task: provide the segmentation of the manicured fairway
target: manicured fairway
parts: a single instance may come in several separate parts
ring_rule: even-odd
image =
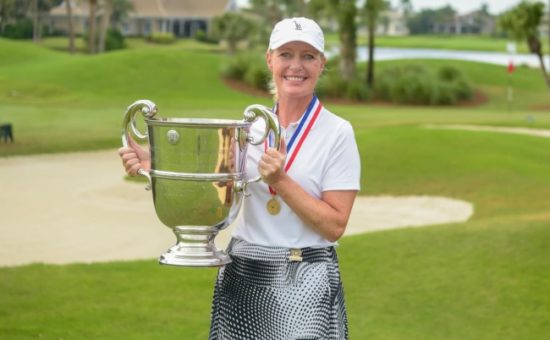
[[[388,104],[325,104],[329,109],[349,120],[354,127],[362,161],[362,195],[438,195],[466,200],[474,204],[475,214],[467,223],[380,232],[343,238],[339,251],[349,313],[351,339],[544,339],[550,332],[550,145],[550,138],[487,132],[429,129],[424,125],[453,123],[550,128],[550,98],[538,70],[519,68],[512,78],[516,99],[510,107],[506,101],[509,79],[503,67],[466,62],[418,61],[432,68],[448,62],[460,68],[488,99],[483,105],[453,107],[398,107]],[[165,116],[240,118],[244,107],[253,103],[271,104],[269,97],[254,97],[228,88],[218,75],[225,56],[208,46],[186,43],[165,47],[136,44],[130,49],[98,56],[77,55],[71,56],[25,42],[0,41],[0,122],[13,122],[16,144],[0,144],[0,156],[118,148],[124,108],[137,99],[147,98],[156,102]],[[0,268],[0,339],[205,339],[208,333],[210,302],[216,270],[164,267],[154,260],[56,266],[40,264]],[[379,70],[398,62],[377,63]]]

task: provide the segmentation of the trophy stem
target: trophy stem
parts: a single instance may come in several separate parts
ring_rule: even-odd
[[[218,232],[218,229],[208,226],[176,226],[173,230],[177,238],[177,243],[160,256],[159,261],[160,264],[180,266],[203,267],[205,266],[214,267],[222,266],[231,262],[230,258],[224,251],[220,250],[215,246],[214,239]]]

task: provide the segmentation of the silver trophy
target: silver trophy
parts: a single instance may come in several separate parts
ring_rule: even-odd
[[[148,140],[151,157],[151,171],[140,169],[138,173],[148,179],[153,198],[156,213],[161,222],[174,231],[178,242],[159,257],[159,263],[164,264],[182,266],[221,266],[230,262],[230,257],[223,251],[216,248],[214,240],[219,231],[230,225],[238,214],[248,184],[259,181],[260,177],[248,179],[245,172],[246,166],[246,157],[248,144],[257,145],[264,142],[268,135],[273,131],[275,147],[279,148],[280,136],[280,127],[277,117],[266,106],[254,105],[246,107],[243,121],[235,120],[179,118],[160,118],[155,116],[158,112],[156,105],[148,100],[138,100],[128,107],[123,120],[122,139],[123,146],[128,146],[131,134],[142,140]],[[265,130],[262,135],[255,139],[251,134],[251,125],[259,118],[265,119]],[[136,124],[136,116],[138,112],[142,114],[147,127],[147,133],[140,132]]]

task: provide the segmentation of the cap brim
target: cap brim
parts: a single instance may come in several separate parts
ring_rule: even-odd
[[[311,46],[321,53],[325,53],[322,47],[317,45],[306,36],[301,36],[297,35],[297,36],[281,40],[274,43],[270,46],[270,49],[274,50],[279,48],[284,45],[291,42],[302,42],[307,44]]]

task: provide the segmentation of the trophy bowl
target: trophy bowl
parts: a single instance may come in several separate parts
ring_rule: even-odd
[[[256,145],[261,144],[270,133],[274,134],[275,147],[279,147],[280,129],[277,117],[266,106],[252,105],[245,108],[243,120],[183,118],[168,118],[156,117],[158,110],[155,104],[148,100],[139,100],[129,106],[124,116],[122,134],[122,144],[127,147],[132,134],[139,139],[148,141],[151,158],[151,170],[139,169],[138,174],[147,177],[152,191],[155,211],[160,221],[172,230],[176,236],[178,242],[159,257],[159,262],[166,265],[207,267],[224,265],[232,261],[229,256],[215,246],[215,238],[219,231],[230,225],[238,214],[247,185],[259,181],[260,177],[248,179],[245,172],[247,148],[249,144]],[[261,137],[256,139],[250,133],[252,124],[260,118],[264,119],[266,127]],[[147,132],[143,133],[138,130],[135,118],[138,113],[142,114],[147,127]]]

